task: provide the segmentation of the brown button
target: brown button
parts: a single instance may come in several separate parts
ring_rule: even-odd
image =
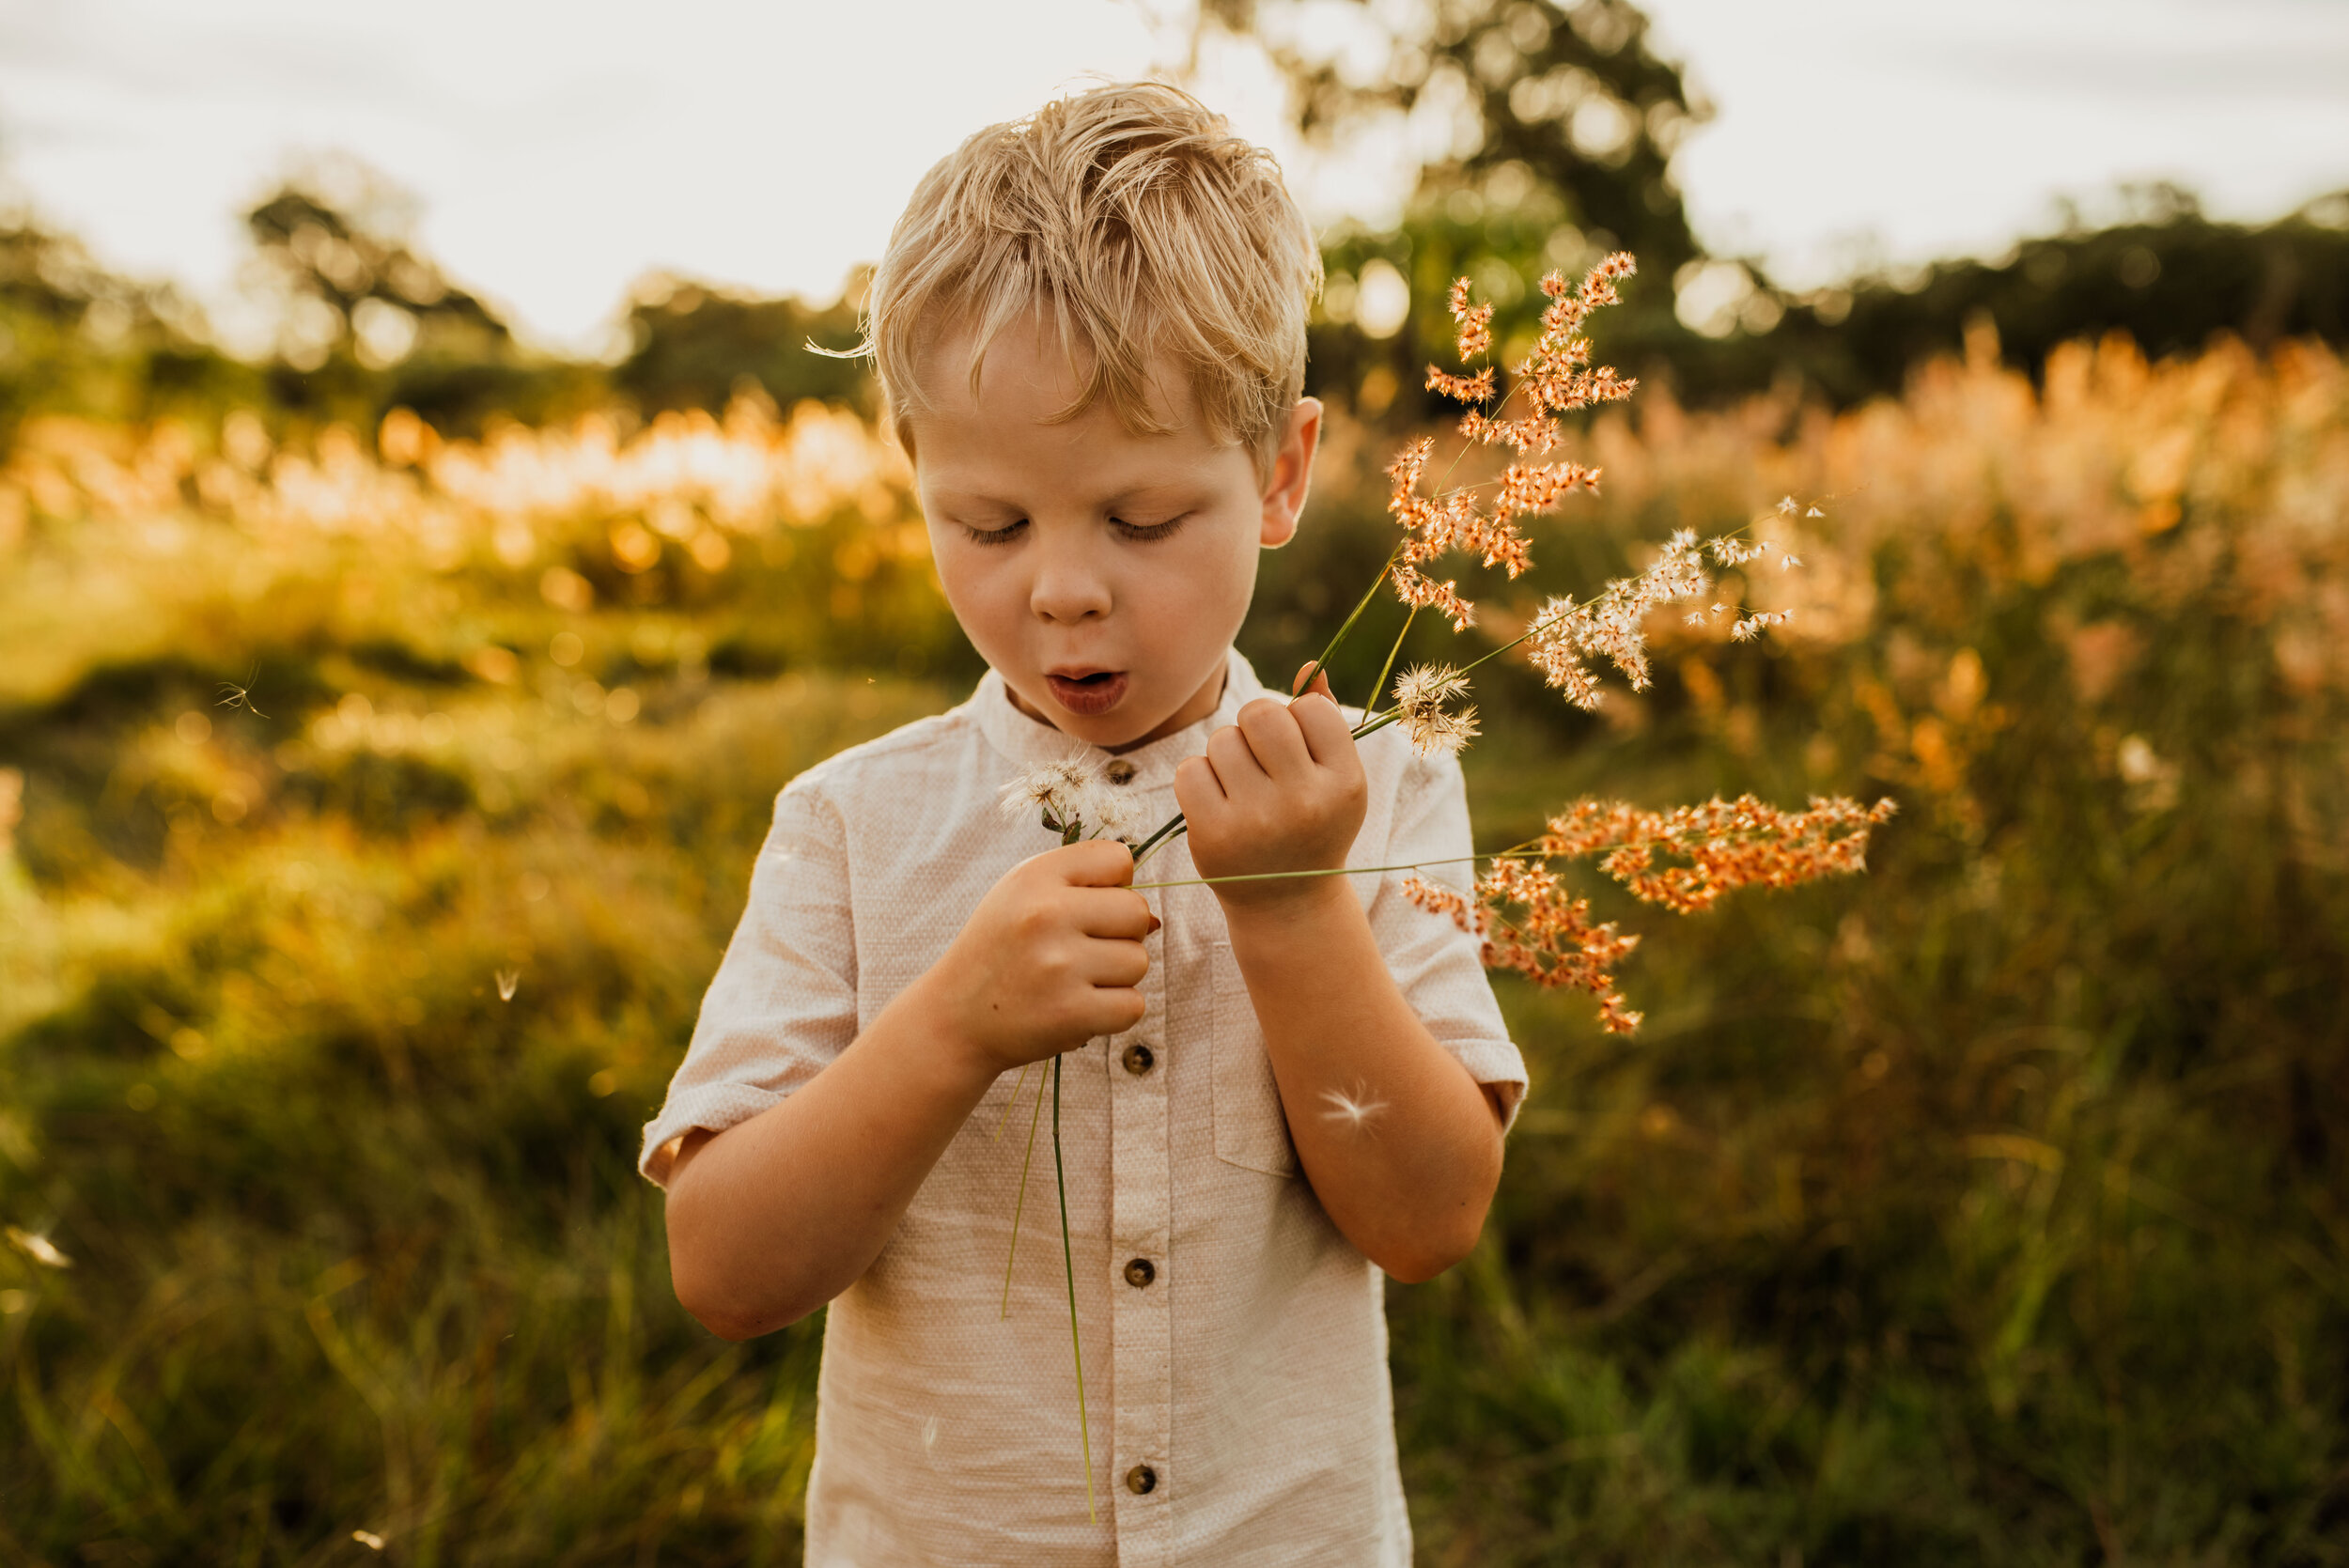
[[[1155,1266],[1147,1258],[1138,1258],[1131,1259],[1125,1266],[1123,1275],[1129,1285],[1137,1288],[1147,1287],[1155,1279]]]
[[[1149,1465],[1138,1465],[1128,1472],[1125,1481],[1128,1490],[1137,1495],[1145,1495],[1155,1490],[1158,1479],[1155,1471]]]
[[[1128,784],[1136,777],[1138,770],[1135,765],[1128,761],[1121,758],[1111,761],[1104,769],[1104,776],[1110,783],[1120,785]]]
[[[1127,1072],[1137,1077],[1149,1073],[1154,1064],[1154,1054],[1147,1046],[1137,1043],[1128,1046],[1123,1054],[1122,1060]]]

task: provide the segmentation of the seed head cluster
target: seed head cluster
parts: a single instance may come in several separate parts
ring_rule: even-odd
[[[1480,444],[1505,443],[1519,455],[1480,501],[1481,484],[1426,496],[1419,489],[1434,443],[1423,438],[1408,444],[1387,470],[1392,485],[1388,509],[1409,534],[1392,570],[1395,590],[1404,603],[1441,613],[1460,631],[1471,623],[1475,607],[1458,593],[1455,581],[1437,581],[1423,569],[1432,559],[1455,551],[1479,556],[1486,567],[1501,567],[1514,579],[1531,565],[1529,545],[1513,520],[1548,511],[1575,489],[1596,489],[1599,471],[1571,462],[1534,461],[1554,447],[1559,432],[1557,414],[1628,396],[1637,384],[1607,367],[1590,368],[1590,342],[1579,330],[1592,310],[1618,301],[1614,281],[1634,272],[1632,256],[1619,252],[1596,265],[1575,290],[1554,271],[1540,285],[1549,300],[1532,352],[1513,373],[1513,395],[1523,394],[1531,412],[1506,421],[1485,410],[1496,393],[1496,369],[1489,365],[1466,375],[1429,365],[1426,386],[1470,406],[1459,427],[1464,438]],[[1470,304],[1469,279],[1455,281],[1449,298],[1460,359],[1465,363],[1491,350],[1491,304]]]
[[[1637,383],[1590,363],[1590,342],[1580,332],[1592,310],[1619,301],[1615,281],[1634,271],[1631,256],[1619,253],[1599,263],[1574,290],[1554,272],[1540,286],[1549,301],[1534,349],[1514,374],[1511,397],[1522,394],[1531,411],[1514,419],[1487,410],[1496,387],[1490,365],[1470,376],[1430,365],[1426,386],[1470,405],[1459,424],[1460,434],[1472,444],[1507,444],[1517,456],[1495,480],[1423,494],[1422,484],[1435,451],[1431,437],[1407,442],[1389,466],[1389,510],[1408,532],[1391,571],[1402,602],[1444,615],[1458,632],[1471,624],[1476,609],[1452,580],[1437,580],[1425,568],[1436,557],[1460,551],[1517,577],[1531,566],[1530,545],[1515,520],[1549,512],[1575,489],[1596,490],[1599,470],[1570,461],[1541,462],[1558,441],[1560,413],[1629,396]],[[1700,544],[1692,530],[1675,533],[1639,577],[1615,581],[1588,601],[1555,597],[1537,612],[1526,638],[1528,659],[1575,706],[1595,709],[1603,696],[1592,661],[1612,662],[1636,691],[1650,684],[1645,629],[1651,612],[1663,605],[1701,599],[1714,587],[1705,564],[1736,568],[1769,552],[1770,543],[1723,536]],[[1454,284],[1450,303],[1462,362],[1490,350],[1492,305],[1471,303],[1468,278]],[[1734,616],[1730,635],[1745,642],[1790,617],[1791,610]],[[1452,740],[1439,720],[1414,723],[1414,740]],[[1707,614],[1698,610],[1682,617],[1691,625],[1703,625]]]
[[[1587,900],[1573,897],[1548,862],[1596,857],[1601,869],[1642,900],[1686,914],[1708,908],[1727,893],[1749,886],[1783,888],[1832,875],[1863,871],[1869,833],[1896,809],[1889,799],[1866,808],[1848,799],[1813,799],[1803,812],[1786,812],[1747,795],[1657,813],[1619,802],[1579,800],[1556,816],[1523,853],[1497,859],[1468,893],[1412,876],[1402,891],[1418,907],[1444,915],[1482,938],[1486,967],[1515,969],[1544,986],[1580,989],[1598,998],[1603,1028],[1629,1034],[1641,1020],[1613,987],[1612,969],[1639,943],[1639,936],[1591,919]]]
[[[1550,820],[1534,851],[1546,860],[1599,857],[1599,867],[1640,898],[1684,914],[1708,908],[1727,892],[1752,885],[1782,889],[1826,876],[1862,872],[1871,830],[1892,816],[1896,804],[1888,798],[1865,807],[1846,798],[1812,798],[1805,811],[1789,812],[1748,795],[1658,812],[1617,802],[1579,801]]]
[[[1002,810],[1017,822],[1036,815],[1044,827],[1060,834],[1065,844],[1096,837],[1126,838],[1141,826],[1130,800],[1111,785],[1094,764],[1081,756],[1034,765],[1003,787],[1001,794]]]
[[[1448,666],[1419,665],[1404,673],[1394,687],[1395,709],[1415,751],[1423,755],[1456,755],[1479,732],[1472,705],[1455,709],[1446,706],[1469,691],[1467,675]]]
[[[1412,902],[1433,912],[1448,915],[1462,928],[1484,938],[1483,961],[1486,967],[1515,970],[1545,987],[1568,987],[1588,992],[1599,999],[1602,1026],[1611,1032],[1632,1033],[1642,1018],[1614,988],[1612,967],[1639,944],[1639,935],[1622,933],[1613,923],[1593,923],[1587,899],[1573,897],[1558,875],[1534,859],[1502,858],[1476,880],[1473,897],[1415,877],[1406,879],[1403,892]]]

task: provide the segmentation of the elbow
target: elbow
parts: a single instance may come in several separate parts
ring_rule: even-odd
[[[717,1338],[732,1343],[742,1343],[757,1336],[759,1329],[747,1320],[731,1315],[715,1307],[697,1305],[688,1301],[680,1295],[680,1300],[690,1315],[707,1330]]]
[[[738,1343],[755,1337],[761,1330],[752,1316],[704,1271],[694,1267],[677,1247],[673,1236],[671,1251],[672,1287],[680,1306],[705,1328],[721,1339]]]
[[[1445,1228],[1434,1234],[1413,1238],[1408,1244],[1384,1250],[1382,1255],[1372,1259],[1389,1278],[1408,1284],[1419,1284],[1430,1281],[1466,1259],[1473,1251],[1481,1236],[1484,1214],[1480,1209],[1470,1221]]]
[[[1390,1277],[1405,1283],[1425,1283],[1466,1260],[1477,1249],[1498,1184],[1498,1159],[1489,1173],[1458,1197],[1447,1212],[1427,1216],[1405,1233],[1386,1238],[1386,1245],[1371,1259]]]
[[[698,1275],[672,1255],[672,1282],[678,1300],[688,1314],[716,1337],[739,1343],[786,1327],[809,1315],[816,1308],[746,1301],[741,1296]]]
[[[790,1296],[747,1288],[739,1269],[729,1267],[725,1250],[702,1226],[691,1198],[681,1199],[673,1186],[668,1205],[669,1254],[672,1286],[680,1306],[710,1333],[737,1343],[786,1327],[810,1314],[821,1301],[800,1307]]]
[[[1407,1284],[1421,1284],[1430,1281],[1443,1272],[1450,1264],[1396,1259],[1379,1264],[1381,1270],[1389,1279]]]

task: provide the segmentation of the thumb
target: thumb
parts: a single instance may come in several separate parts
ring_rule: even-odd
[[[1316,692],[1334,701],[1334,696],[1330,689],[1326,671],[1321,668],[1317,660],[1309,660],[1300,667],[1292,686],[1292,697],[1305,695],[1308,691]]]
[[[1092,887],[1117,887],[1132,881],[1134,874],[1133,851],[1120,841],[1106,839],[1084,840],[1048,853],[1060,857],[1060,867],[1069,885]]]

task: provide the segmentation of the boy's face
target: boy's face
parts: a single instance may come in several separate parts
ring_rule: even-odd
[[[1035,326],[1000,334],[989,347],[975,397],[967,376],[967,343],[940,344],[923,382],[932,405],[908,420],[919,493],[941,581],[959,624],[1025,712],[1091,744],[1112,750],[1156,738],[1206,718],[1219,703],[1227,652],[1251,603],[1260,549],[1280,546],[1295,534],[1319,429],[1320,405],[1305,398],[1292,413],[1269,482],[1260,482],[1252,451],[1210,441],[1179,373],[1159,375],[1158,412],[1173,434],[1132,434],[1101,398],[1073,421],[1045,423],[1074,398],[1078,384],[1058,347]]]

